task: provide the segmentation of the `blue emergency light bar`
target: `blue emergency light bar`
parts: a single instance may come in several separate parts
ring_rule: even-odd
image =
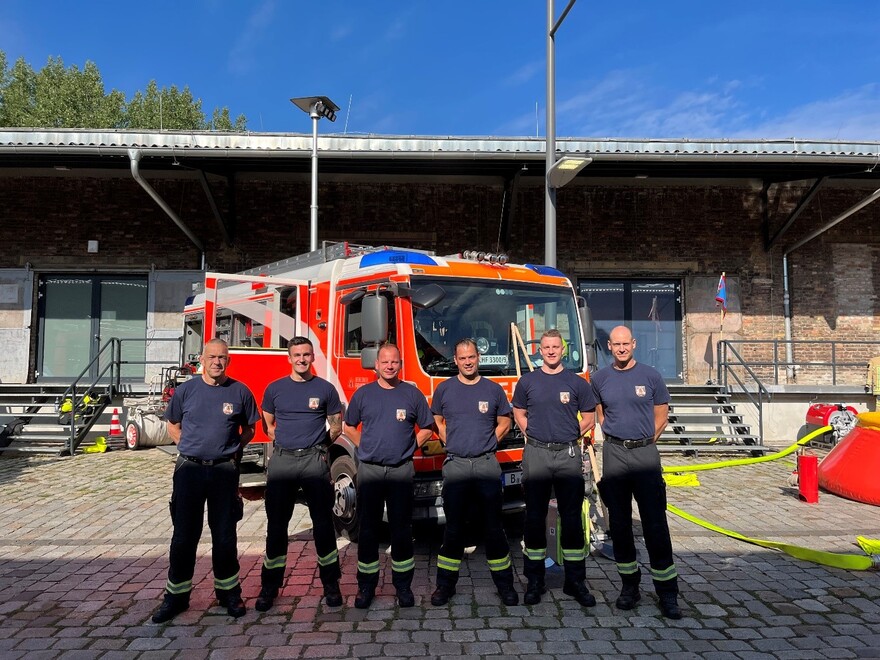
[[[437,262],[424,253],[399,250],[384,250],[366,254],[361,257],[360,266],[361,268],[388,264],[411,264],[436,266]]]
[[[525,267],[530,269],[539,274],[544,275],[550,276],[565,277],[565,274],[560,271],[556,268],[545,265],[525,264]]]

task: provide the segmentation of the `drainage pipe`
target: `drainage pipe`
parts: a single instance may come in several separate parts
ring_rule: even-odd
[[[205,250],[202,243],[198,238],[177,215],[155,190],[141,175],[139,169],[139,163],[142,153],[139,149],[129,149],[128,153],[131,163],[131,172],[134,179],[160,207],[191,241],[198,248],[200,255],[200,264],[201,270],[206,270],[206,263]]]

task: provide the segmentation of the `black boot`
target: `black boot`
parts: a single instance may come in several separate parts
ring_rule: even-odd
[[[623,610],[632,610],[640,600],[640,593],[639,584],[635,582],[624,582],[620,593],[615,603],[617,608]]]
[[[154,623],[161,624],[169,621],[179,614],[185,611],[189,608],[189,593],[177,595],[170,594],[166,592],[162,603],[154,612],[151,619]]]
[[[512,568],[509,567],[503,570],[492,572],[492,577],[502,603],[508,606],[516,606],[519,602],[519,597],[514,588],[514,581]]]
[[[596,605],[596,600],[589,590],[584,582],[566,581],[563,587],[563,593],[573,597],[582,607],[592,607]]]
[[[360,584],[354,602],[354,606],[359,609],[368,609],[375,596],[375,585],[367,584]]]
[[[234,618],[240,618],[246,614],[246,607],[241,596],[241,591],[239,586],[226,592],[216,591],[219,605],[227,609],[227,614]]]
[[[658,592],[658,594],[660,611],[665,618],[677,620],[682,618],[682,614],[677,601],[677,593],[670,591]]]
[[[265,612],[271,609],[278,594],[278,588],[274,587],[263,586],[259,594],[255,604],[255,609],[261,612]]]
[[[455,586],[453,585],[442,583],[438,583],[437,587],[431,597],[431,604],[434,606],[443,606],[447,604],[451,598],[456,593]]]
[[[534,605],[540,603],[542,594],[546,593],[546,589],[544,583],[535,581],[534,582],[530,581],[527,585],[523,601],[527,605]]]
[[[338,581],[329,582],[324,585],[324,596],[326,605],[330,607],[339,607],[344,603]]]

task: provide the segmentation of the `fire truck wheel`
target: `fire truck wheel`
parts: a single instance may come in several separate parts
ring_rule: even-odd
[[[344,532],[352,542],[357,542],[358,521],[356,503],[356,494],[357,472],[353,458],[344,454],[335,458],[331,465],[331,476],[334,484],[335,498],[333,509],[334,521],[338,533]]]
[[[126,447],[131,450],[135,450],[140,448],[140,444],[143,436],[143,432],[140,426],[135,421],[130,421],[126,423],[125,434],[125,439]]]

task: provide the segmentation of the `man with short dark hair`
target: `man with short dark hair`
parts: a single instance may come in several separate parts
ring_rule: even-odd
[[[437,566],[437,586],[431,598],[432,605],[443,606],[454,595],[464,550],[465,521],[471,511],[475,521],[482,523],[485,534],[486,555],[492,577],[502,602],[510,607],[519,603],[515,589],[508,541],[502,525],[503,486],[501,469],[495,454],[498,444],[509,431],[511,407],[501,386],[479,375],[479,353],[474,339],[461,339],[455,346],[454,361],[460,373],[438,385],[433,397],[432,410],[440,439],[448,453],[443,465],[443,507],[446,520],[443,544],[438,555]]]
[[[242,503],[238,494],[240,453],[253,436],[259,415],[254,397],[245,385],[225,375],[229,360],[228,346],[222,339],[212,339],[206,343],[200,359],[202,373],[177,386],[165,413],[168,431],[179,452],[173,475],[173,490],[170,508],[174,530],[170,550],[170,563],[163,602],[151,617],[154,623],[164,623],[189,608],[197,548],[201,536],[206,503],[212,539],[212,558],[215,592],[218,600],[231,617],[240,617],[247,613],[241,595],[236,526],[242,515]]]
[[[257,611],[265,612],[271,608],[283,584],[288,548],[288,528],[300,489],[305,497],[312,523],[319,574],[323,585],[326,605],[335,607],[342,606],[342,597],[338,582],[341,576],[332,511],[334,495],[327,454],[327,449],[342,432],[341,403],[334,385],[310,372],[315,356],[312,342],[307,337],[293,337],[288,346],[288,359],[291,366],[291,374],[269,384],[263,397],[262,412],[267,434],[273,443],[273,453],[268,465],[265,499],[267,526],[266,548],[261,574],[261,590],[255,605]]]
[[[599,402],[597,413],[604,437],[603,450],[603,475],[599,485],[600,494],[608,509],[612,544],[623,587],[615,605],[622,610],[632,610],[640,599],[639,587],[641,572],[636,556],[632,525],[632,498],[636,499],[650,562],[650,570],[663,616],[679,620],[682,616],[677,600],[678,588],[676,570],[666,515],[666,491],[656,442],[668,423],[668,406],[670,395],[661,375],[654,368],[637,362],[634,358],[636,343],[629,328],[619,325],[611,331],[608,343],[614,362],[593,375],[592,385]]]
[[[414,607],[415,599],[411,586],[415,566],[412,533],[413,488],[414,470],[412,458],[416,450],[432,437],[434,420],[424,395],[415,387],[400,380],[401,357],[398,348],[392,344],[385,344],[379,349],[375,365],[377,381],[360,387],[352,397],[344,418],[346,435],[356,445],[359,462],[357,481],[357,507],[360,519],[358,546],[358,591],[354,604],[359,609],[368,608],[374,598],[379,576],[379,529],[386,507],[391,536],[392,580],[400,607]]]
[[[565,348],[561,334],[556,328],[544,332],[540,339],[541,367],[523,376],[517,384],[512,401],[514,418],[527,440],[523,453],[523,484],[526,512],[524,531],[524,573],[528,581],[523,603],[530,605],[539,603],[545,590],[546,524],[551,491],[555,492],[561,527],[561,545],[565,575],[563,593],[572,596],[583,607],[593,607],[597,602],[585,584],[585,535],[582,516],[585,488],[582,471],[582,452],[579,439],[593,428],[596,400],[588,382],[577,374],[564,368],[562,361]]]

